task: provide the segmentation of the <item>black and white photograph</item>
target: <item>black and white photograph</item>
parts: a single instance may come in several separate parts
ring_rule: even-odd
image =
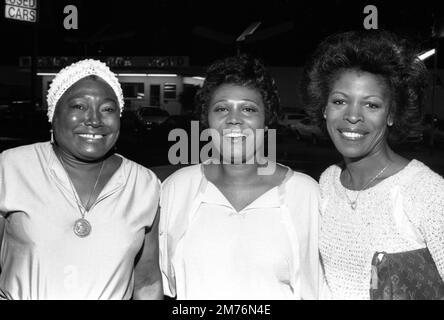
[[[183,0],[111,1],[93,0],[0,0],[0,300],[159,300],[165,319],[255,316],[270,319],[284,314],[288,300],[444,300],[444,8],[438,1],[401,1]]]

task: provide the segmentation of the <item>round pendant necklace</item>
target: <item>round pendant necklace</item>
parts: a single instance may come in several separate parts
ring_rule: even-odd
[[[350,199],[347,194],[347,190],[345,187],[345,195],[349,204],[350,205],[352,210],[355,211],[357,207],[357,201],[361,191],[362,191],[381,175],[389,166],[390,164],[389,162],[383,169],[378,172],[378,174],[371,179],[359,190],[358,191],[354,200],[353,201],[351,200]]]
[[[81,201],[79,200],[73,184],[63,161],[62,157],[59,157],[63,166],[68,177],[68,180],[72,189],[77,205],[81,215],[81,218],[77,219],[74,223],[73,228],[74,234],[82,238],[87,236],[91,233],[92,227],[89,221],[85,218],[86,210],[81,203]],[[92,191],[89,196],[86,206],[88,209],[90,202],[91,198],[95,191],[98,183],[99,182],[104,165],[105,161],[103,161]]]

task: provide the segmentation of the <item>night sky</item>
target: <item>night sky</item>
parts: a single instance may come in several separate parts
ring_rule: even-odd
[[[35,27],[38,35],[37,54],[43,56],[113,56],[117,55],[138,56],[190,56],[190,65],[205,65],[216,59],[236,52],[235,40],[245,28],[255,21],[262,22],[255,34],[244,43],[242,50],[263,58],[267,64],[277,66],[302,66],[316,46],[324,36],[341,31],[363,28],[364,8],[368,3],[378,7],[379,27],[408,35],[425,48],[431,47],[431,32],[434,18],[444,16],[438,9],[438,1],[405,2],[401,1],[320,1],[258,0],[254,1],[168,0],[152,0],[144,1],[40,0],[39,21],[37,25],[4,19],[4,0],[1,1],[2,16],[0,20],[1,56],[3,65],[17,65],[19,56],[30,55],[32,51],[32,32]],[[69,4],[77,6],[79,17],[79,30],[66,30],[63,26],[64,17],[63,8]]]

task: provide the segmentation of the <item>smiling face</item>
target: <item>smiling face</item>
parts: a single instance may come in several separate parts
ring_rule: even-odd
[[[387,84],[381,76],[376,75],[366,72],[354,70],[346,70],[339,74],[333,82],[331,87],[325,111],[326,123],[329,134],[338,151],[346,158],[354,159],[359,158],[363,158],[373,154],[387,146],[387,126],[392,124],[392,119],[390,113],[390,105],[391,101],[390,92]]]
[[[209,104],[208,115],[208,123],[210,128],[215,130],[222,139],[221,144],[216,143],[214,144],[219,153],[223,155],[224,160],[232,163],[234,159],[240,159],[245,162],[253,158],[257,149],[263,147],[263,136],[257,134],[257,129],[264,129],[265,125],[265,110],[263,100],[259,91],[254,89],[237,85],[225,84],[217,88],[213,93]],[[230,152],[226,152],[228,148],[230,148]]]
[[[93,161],[104,157],[115,144],[119,136],[120,124],[120,111],[115,93],[107,83],[99,78],[94,78],[88,77],[78,81],[63,94],[59,101],[55,110],[53,122],[54,137],[57,144],[66,154],[82,161]]]

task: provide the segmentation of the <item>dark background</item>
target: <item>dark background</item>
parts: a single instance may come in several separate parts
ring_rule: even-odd
[[[351,1],[338,0],[332,1],[248,0],[226,1],[196,0],[103,1],[95,0],[40,0],[39,5],[39,20],[37,25],[3,19],[0,19],[0,36],[2,43],[1,56],[4,64],[16,64],[18,55],[28,55],[32,52],[31,29],[38,28],[38,55],[47,56],[68,55],[72,56],[91,55],[139,55],[144,56],[167,55],[180,55],[189,56],[191,65],[206,65],[217,58],[235,53],[235,40],[247,26],[256,21],[262,21],[261,25],[254,35],[246,41],[244,49],[262,57],[271,66],[302,66],[321,38],[335,32],[363,28],[364,7],[369,4],[374,5],[378,8],[379,28],[389,29],[409,36],[426,46],[430,39],[434,19],[442,19],[442,10],[439,5],[440,1]],[[69,4],[77,6],[79,15],[79,30],[66,30],[63,26],[63,19],[68,15],[63,13],[64,7]]]
[[[363,21],[366,16],[363,12],[365,5],[375,5],[378,10],[378,28],[391,30],[409,37],[425,49],[437,47],[439,52],[443,52],[442,40],[432,40],[433,26],[443,27],[443,1],[319,1],[261,0],[252,1],[152,0],[144,1],[40,0],[38,22],[34,24],[4,19],[4,0],[0,6],[2,13],[0,20],[0,66],[17,67],[20,56],[36,55],[41,56],[189,56],[190,66],[206,66],[214,60],[237,52],[236,38],[253,22],[260,21],[261,25],[253,35],[247,38],[240,48],[242,52],[246,52],[262,58],[267,65],[275,67],[302,67],[322,38],[336,32],[363,28]],[[339,156],[331,144],[327,142],[314,144],[309,141],[297,140],[290,135],[278,139],[278,161],[309,174],[316,179],[327,166],[339,160]],[[170,172],[167,156],[170,144],[165,137],[151,134],[133,135],[131,126],[123,126],[117,152],[146,166],[153,168],[162,178]],[[11,147],[49,139],[48,125],[43,115],[29,117],[19,114],[9,119],[0,118],[0,151]],[[394,146],[397,151],[408,158],[416,158],[424,162],[438,172],[444,175],[444,138],[443,145],[431,144],[426,140],[415,143],[405,143]],[[74,5],[78,8],[79,30],[65,30],[63,23],[66,16],[63,12],[65,5]],[[29,92],[16,92],[12,99],[29,98]],[[437,60],[437,67],[442,69],[444,65],[444,54],[440,53]],[[428,59],[425,64],[433,71],[433,59]],[[9,75],[4,74],[2,79],[8,79]],[[23,127],[28,129],[24,135]]]

